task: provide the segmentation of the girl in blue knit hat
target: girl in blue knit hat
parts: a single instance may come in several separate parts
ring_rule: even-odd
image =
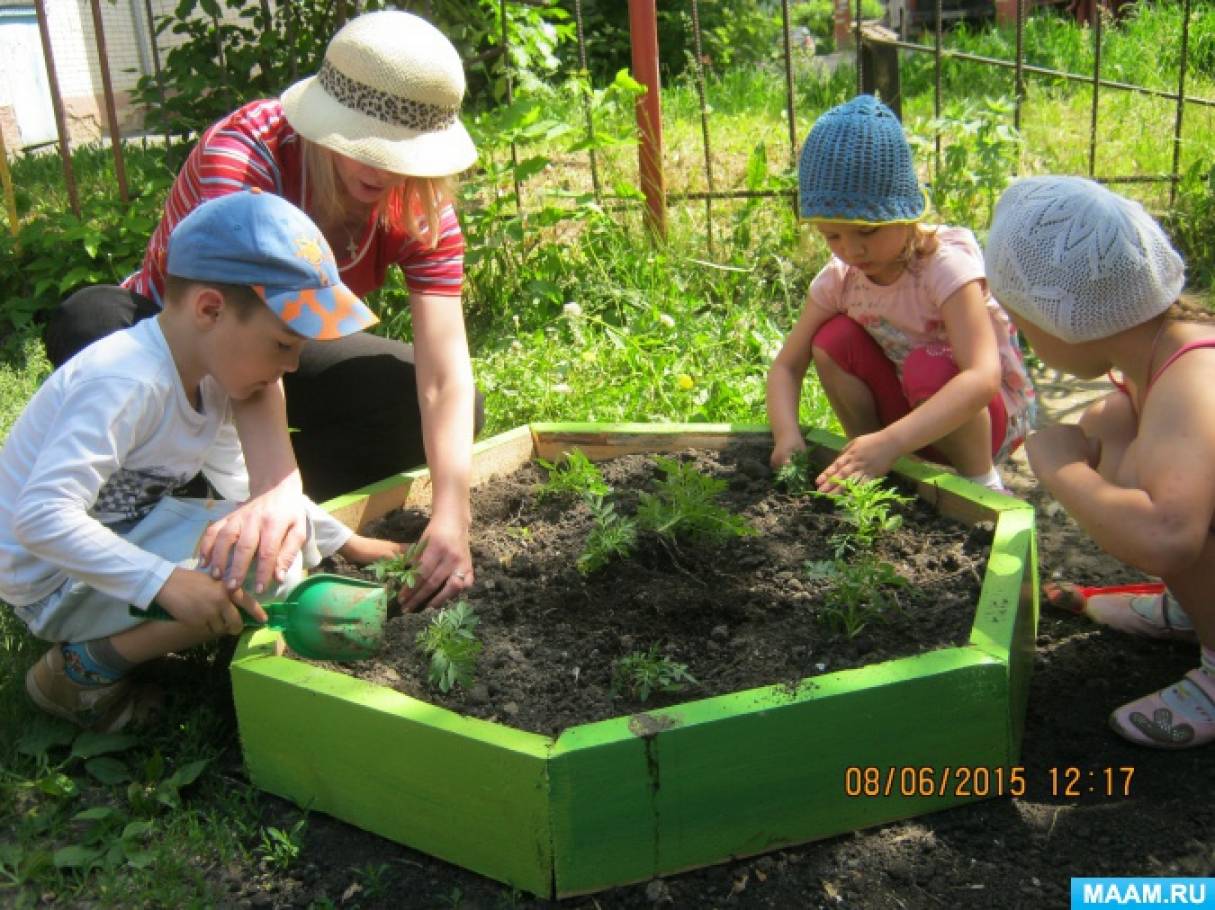
[[[970,229],[921,224],[927,206],[900,123],[891,110],[872,96],[862,95],[825,113],[815,124],[803,148],[799,168],[799,209],[825,240],[833,256],[811,283],[807,304],[770,369],[767,384],[767,410],[774,437],[772,464],[778,468],[805,445],[797,418],[801,384],[812,360],[829,401],[850,440],[817,480],[818,489],[829,493],[845,478],[866,479],[884,475],[899,456],[915,453],[951,465],[964,477],[998,491],[1005,489],[994,465],[1019,445],[1026,434],[1034,392],[1021,358],[1012,323],[988,292],[981,250]]]

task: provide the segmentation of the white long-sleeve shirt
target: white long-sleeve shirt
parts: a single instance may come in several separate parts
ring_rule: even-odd
[[[50,594],[71,578],[142,608],[149,605],[176,566],[128,542],[112,529],[127,530],[166,496],[201,470],[223,497],[240,502],[249,497],[248,477],[226,394],[210,376],[203,379],[199,391],[200,408],[191,406],[157,319],[148,319],[94,343],[53,373],[26,406],[0,451],[0,599],[15,605],[28,605]],[[344,544],[352,532],[309,500],[307,510],[320,554],[330,555]]]

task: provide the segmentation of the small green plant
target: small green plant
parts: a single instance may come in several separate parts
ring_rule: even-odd
[[[624,693],[643,703],[655,692],[674,693],[683,691],[690,685],[694,685],[698,682],[688,671],[687,666],[659,653],[656,644],[647,650],[632,652],[614,661],[612,675],[612,690],[618,694]]]
[[[369,568],[377,580],[386,583],[390,589],[390,596],[403,589],[413,589],[420,580],[418,563],[426,544],[425,539],[419,539],[401,553],[391,557],[386,557],[371,564]]]
[[[611,490],[596,465],[580,450],[575,449],[565,454],[563,458],[554,463],[543,459],[537,459],[538,463],[548,471],[548,478],[538,491],[541,498],[550,497],[558,497],[570,494],[589,500],[607,495]]]
[[[609,563],[614,557],[626,557],[632,552],[637,536],[637,524],[633,519],[621,516],[616,512],[614,504],[597,495],[586,500],[594,518],[594,524],[576,563],[577,570],[585,575],[591,574]]]
[[[658,485],[656,493],[640,493],[636,519],[641,527],[669,540],[680,538],[717,543],[756,533],[741,516],[732,515],[713,500],[726,489],[726,481],[699,473],[691,464],[659,456],[655,462],[666,476]]]
[[[306,817],[299,819],[289,830],[271,826],[263,829],[259,850],[267,866],[278,871],[284,871],[292,866],[299,857],[302,850],[307,821]]]
[[[898,605],[896,589],[907,585],[906,579],[899,575],[892,565],[871,556],[865,556],[855,562],[849,563],[841,559],[807,562],[805,568],[810,579],[827,581],[820,617],[825,624],[842,632],[851,640],[872,620]]]
[[[818,472],[811,463],[808,450],[803,449],[793,452],[788,461],[777,470],[775,477],[776,483],[783,487],[792,495],[800,496],[812,494],[816,492],[815,482]]]
[[[843,520],[852,530],[832,535],[837,560],[852,552],[859,552],[871,550],[879,537],[884,533],[896,530],[902,525],[902,516],[890,512],[892,506],[905,505],[911,502],[911,498],[902,495],[886,485],[881,477],[863,481],[849,478],[840,482],[838,490],[818,494],[831,500],[844,511]]]
[[[446,694],[456,685],[468,686],[474,678],[477,659],[483,645],[476,636],[475,630],[480,620],[468,602],[462,598],[453,604],[440,610],[416,637],[418,649],[430,657],[428,678],[431,685]]]

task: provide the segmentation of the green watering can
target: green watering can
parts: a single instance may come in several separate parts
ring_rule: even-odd
[[[377,653],[382,644],[384,627],[387,617],[386,590],[382,584],[330,574],[318,573],[310,576],[294,587],[284,601],[261,604],[270,619],[264,625],[249,617],[245,619],[245,628],[267,627],[282,632],[287,645],[300,656],[317,660],[350,661],[366,659]],[[153,619],[174,619],[160,605],[153,603],[146,612],[131,606],[131,615]]]

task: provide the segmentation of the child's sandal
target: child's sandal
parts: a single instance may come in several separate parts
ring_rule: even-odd
[[[1127,634],[1154,639],[1188,642],[1197,642],[1197,635],[1163,583],[1140,583],[1103,587],[1083,587],[1067,583],[1049,583],[1043,584],[1043,592],[1049,605],[1080,615],[1084,615],[1094,622]]]
[[[1132,743],[1153,748],[1172,749],[1190,748],[1215,742],[1215,681],[1200,669],[1194,669],[1175,684],[1126,704],[1112,712],[1108,721],[1113,730]]]

